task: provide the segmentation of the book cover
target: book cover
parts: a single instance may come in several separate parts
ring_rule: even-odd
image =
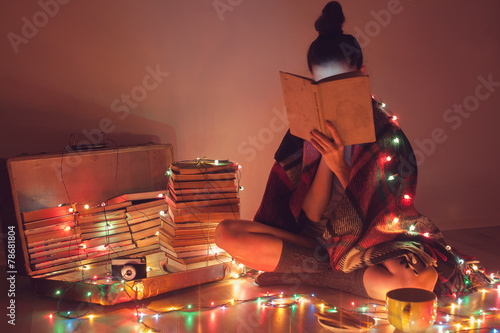
[[[220,160],[196,159],[198,160],[176,162],[172,163],[170,168],[174,173],[181,174],[200,174],[216,172],[236,172],[238,169],[238,164],[231,162],[227,160]]]
[[[315,129],[332,139],[331,133],[326,126],[326,121],[330,121],[336,128],[345,146],[375,141],[375,134],[369,77],[358,71],[332,76],[316,82],[311,79],[288,73],[280,72],[284,98],[288,116],[290,130],[291,134],[310,141],[310,132]]]
[[[132,193],[124,194],[114,198],[109,199],[107,203],[110,204],[118,203],[126,201],[137,201],[142,200],[153,199],[162,198],[166,191],[162,190],[160,191],[142,192],[136,193]]]
[[[80,215],[81,216],[92,215],[100,213],[105,213],[117,210],[128,207],[132,204],[130,201],[125,201],[117,203],[109,204],[108,204],[104,206],[100,205],[93,207],[87,208],[79,211]]]
[[[59,217],[63,217],[66,215],[73,215],[73,208],[69,205],[61,205],[61,206],[45,208],[33,211],[23,212],[21,214],[25,223],[41,220],[45,220]]]

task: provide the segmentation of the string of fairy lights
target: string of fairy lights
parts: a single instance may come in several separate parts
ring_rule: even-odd
[[[211,301],[204,304],[191,304],[175,305],[154,309],[140,304],[142,284],[135,281],[122,281],[115,277],[108,276],[104,278],[120,291],[126,293],[129,298],[135,302],[135,316],[138,324],[142,324],[142,332],[160,332],[156,326],[161,317],[174,313],[191,314],[200,314],[207,311],[223,311],[245,303],[255,304],[255,309],[260,310],[279,308],[286,308],[293,312],[298,308],[305,306],[313,306],[317,312],[336,312],[340,310],[365,314],[373,316],[376,322],[385,320],[386,308],[384,304],[374,303],[368,303],[357,305],[351,301],[351,309],[339,308],[317,297],[313,294],[298,294],[288,295],[283,292],[271,294],[267,292],[259,296],[243,299],[232,299],[221,301]],[[469,299],[474,291],[480,294],[483,301],[488,293],[496,293],[496,297],[500,300],[500,287],[498,274],[493,273],[488,275],[490,285],[480,290],[469,288],[467,294],[461,295],[452,294],[453,301],[439,306],[436,320],[434,325],[440,327],[440,332],[445,333],[482,331],[486,332],[499,333],[500,317],[499,309],[491,307],[463,314],[463,309],[469,310],[467,306]],[[91,284],[97,284],[98,276],[80,282],[88,283],[89,289],[86,295],[88,297],[89,309],[80,313],[76,311],[66,311],[60,310],[60,303],[71,286],[64,290],[58,289],[54,290],[54,297],[60,298],[57,304],[57,312],[47,315],[52,320],[55,316],[66,319],[87,320],[91,322],[100,316],[89,312],[91,300],[93,295],[90,289]],[[453,253],[465,274],[465,285],[471,286],[470,276],[477,273],[486,274],[483,268],[475,265],[479,262],[462,260],[457,254]],[[399,216],[391,215],[387,217],[389,226],[414,235],[419,234],[423,237],[431,237],[428,232],[418,233],[416,224],[409,225],[405,231],[401,228]],[[396,136],[391,140],[397,149],[405,149],[403,140]],[[401,193],[401,200],[404,205],[411,204],[413,198],[407,193]],[[385,103],[378,102],[381,107],[390,117],[392,121],[397,122],[398,118],[391,115]],[[382,155],[381,165],[393,160],[395,155]],[[387,176],[387,182],[396,181],[401,175],[394,173]],[[234,281],[246,275],[243,274],[233,274]],[[452,248],[448,245],[446,249],[451,252]],[[232,260],[232,265],[241,265]],[[240,186],[238,190],[244,190]]]
[[[112,233],[113,225],[108,219],[108,200],[101,202],[89,201],[85,203],[67,203],[59,204],[58,207],[67,207],[68,213],[73,214],[73,220],[62,225],[62,230],[71,235],[71,239],[68,243],[68,253],[73,245],[77,245],[79,250],[79,254],[86,254],[89,249],[84,241],[78,242],[76,229],[79,225],[77,216],[80,212],[85,214],[88,209],[102,208],[103,215],[105,224],[104,228],[106,240],[106,244],[97,247],[92,250],[102,252],[106,251],[108,255],[107,266],[110,261],[110,254],[118,255],[109,241]],[[197,158],[197,164],[199,168],[206,167],[206,163],[211,163],[216,166],[229,161],[210,160],[203,158]],[[82,266],[80,258],[78,254],[73,261],[76,266],[80,267],[82,275],[81,282],[85,280],[84,271],[89,270],[92,266],[87,264]],[[241,185],[241,170],[242,166],[238,164],[236,175],[237,185],[237,192],[245,190]],[[209,250],[216,258],[220,250],[215,246],[210,246]],[[161,199],[165,197],[167,193],[159,193],[155,199]],[[149,221],[151,217],[137,209],[137,212],[143,214]],[[168,214],[164,211],[159,211],[159,216],[165,216]],[[62,179],[69,200],[71,200],[68,193],[64,179]],[[171,176],[171,169],[166,171],[166,176]],[[192,211],[190,207],[186,206],[193,216],[197,215]],[[213,186],[209,181],[208,186]],[[200,225],[203,223],[198,219]],[[151,268],[148,265],[148,272]],[[208,241],[208,237],[203,234]],[[154,235],[158,236],[158,232]],[[233,210],[233,215],[236,213]],[[109,280],[109,276],[106,278]]]
[[[290,295],[283,292],[277,293],[266,292],[258,296],[245,299],[231,299],[217,302],[211,301],[204,304],[193,304],[189,303],[162,307],[158,309],[140,305],[136,297],[134,298],[135,304],[134,315],[137,323],[142,324],[142,332],[161,332],[155,325],[159,325],[161,319],[171,314],[195,314],[200,315],[207,311],[223,311],[247,303],[253,303],[257,311],[276,308],[286,308],[293,312],[302,306],[313,307],[315,312],[324,313],[333,313],[341,310],[349,312],[373,316],[376,323],[385,321],[386,308],[384,304],[376,303],[365,303],[357,305],[354,301],[350,302],[351,308],[341,308],[311,294],[296,294]],[[434,325],[440,328],[440,332],[445,333],[483,331],[487,332],[498,333],[498,325],[500,325],[500,309],[493,307],[476,310],[472,313],[461,314],[460,309],[465,307],[466,311],[470,295],[468,295],[443,305],[439,307],[437,316]],[[58,312],[49,314],[48,318],[52,319],[56,316],[66,319],[88,320],[91,322],[100,316],[86,312],[79,314],[73,311],[59,311],[59,301],[58,304]],[[500,286],[496,277],[490,287],[479,290],[482,300],[489,293],[497,293],[496,297],[500,297]],[[138,289],[121,281],[122,288],[128,293],[137,295]],[[59,289],[55,294],[64,295]]]

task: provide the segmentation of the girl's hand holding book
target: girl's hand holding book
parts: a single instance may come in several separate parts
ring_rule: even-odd
[[[311,131],[311,138],[310,140],[313,145],[322,155],[322,160],[339,179],[343,187],[345,188],[349,182],[350,168],[344,157],[344,145],[337,131],[331,122],[327,121],[326,125],[332,135],[333,140],[330,140],[327,136],[316,130]]]

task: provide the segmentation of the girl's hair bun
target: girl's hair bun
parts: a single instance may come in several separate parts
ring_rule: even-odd
[[[342,26],[345,21],[345,17],[343,13],[341,5],[336,1],[331,1],[322,9],[322,15],[316,20],[315,25],[315,29],[318,31],[319,35],[330,35],[334,36],[343,34]]]

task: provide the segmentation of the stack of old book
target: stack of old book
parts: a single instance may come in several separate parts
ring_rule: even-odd
[[[169,176],[168,193],[166,199],[169,206],[168,211],[161,216],[161,224],[159,232],[159,241],[161,249],[166,253],[166,268],[170,271],[179,271],[203,267],[229,261],[230,257],[222,250],[216,246],[214,240],[215,228],[224,219],[239,219],[239,203],[237,177],[238,165],[229,161],[199,160],[173,163],[168,171]]]
[[[132,204],[131,201],[127,201],[108,203],[85,209],[78,209],[75,214],[76,224],[82,234],[81,253],[86,254],[88,259],[92,258],[98,261],[100,257],[105,255],[110,251],[117,253],[135,248],[131,238],[126,221],[126,208]]]
[[[67,271],[80,267],[107,261],[111,257],[115,257],[139,254],[147,254],[159,251],[158,236],[158,231],[160,224],[160,215],[165,213],[169,208],[165,200],[165,191],[148,192],[127,194],[111,199],[101,204],[69,204],[22,213],[24,232],[32,269],[38,274],[50,275],[52,273]]]
[[[53,267],[65,264],[75,260],[82,260],[87,258],[87,255],[81,251],[82,237],[81,231],[75,223],[74,207],[67,205],[61,205],[57,207],[51,207],[22,213],[25,240],[29,255],[31,267],[35,270],[40,270],[51,271]]]
[[[168,209],[168,206],[163,195],[162,194],[161,198],[136,204],[127,208],[127,221],[132,237],[133,241],[138,248],[149,247],[153,246],[155,250],[159,250],[158,234],[160,223],[160,216],[165,214]]]

